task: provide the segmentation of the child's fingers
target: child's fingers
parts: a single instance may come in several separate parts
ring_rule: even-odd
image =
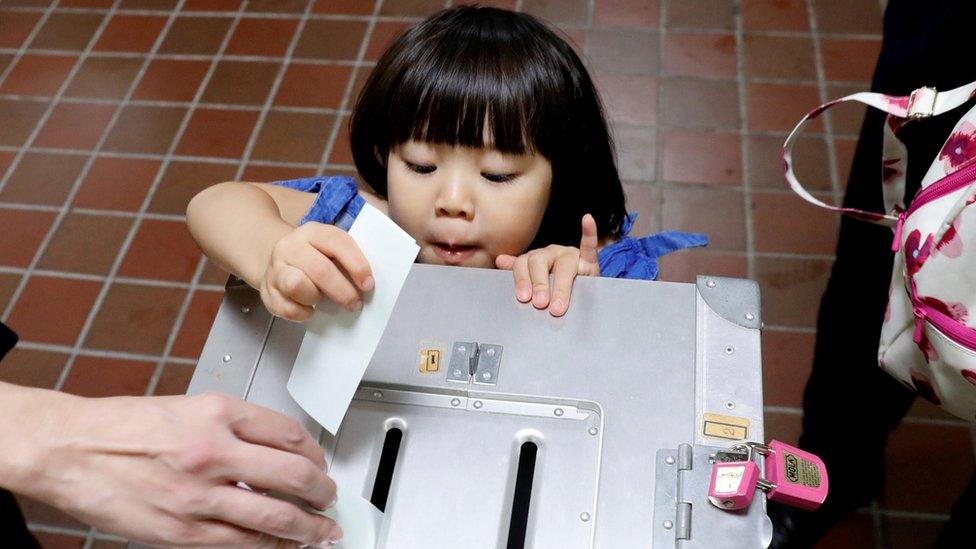
[[[515,280],[516,299],[520,302],[525,303],[531,300],[532,296],[532,283],[529,271],[527,255],[523,255],[515,259],[512,269]]]
[[[311,278],[306,274],[308,271],[300,266],[284,265],[277,273],[274,285],[285,297],[302,305],[309,306],[313,306],[318,303],[322,295]]]
[[[517,258],[515,256],[504,254],[500,254],[502,255],[497,256],[495,260],[496,268],[504,270],[511,270],[513,267]]]
[[[308,241],[319,251],[331,259],[349,275],[359,288],[365,291],[371,291],[374,286],[371,269],[368,262],[357,244],[348,233],[329,225],[313,224],[307,224],[310,228]]]
[[[580,246],[580,261],[585,263],[598,264],[598,237],[596,223],[592,215],[587,214],[582,217],[582,236]]]
[[[315,286],[328,298],[349,310],[359,310],[362,306],[362,299],[360,292],[343,272],[331,261],[326,260],[317,262],[314,280]]]
[[[314,310],[313,307],[301,305],[285,297],[276,288],[268,286],[267,295],[263,300],[269,312],[284,319],[296,322],[301,322],[310,318]]]
[[[531,279],[533,295],[532,300],[532,305],[538,309],[545,309],[550,303],[549,276],[553,261],[551,254],[543,252],[529,254],[528,262],[528,266]]]
[[[559,256],[555,261],[553,268],[553,282],[552,299],[548,309],[553,316],[562,316],[568,309],[572,290],[578,267],[578,259],[575,254],[566,253]]]

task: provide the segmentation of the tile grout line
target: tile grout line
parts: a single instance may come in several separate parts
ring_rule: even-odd
[[[367,15],[334,13],[310,13],[308,20],[344,21],[361,22],[366,21],[371,17]],[[302,17],[299,12],[244,12],[239,19],[263,19],[296,20]],[[214,19],[212,18],[227,19],[234,18],[238,10],[230,10],[218,11],[183,11],[180,17]],[[119,15],[167,17],[172,11],[159,9],[123,8],[116,11]],[[107,8],[58,7],[58,12],[69,14],[103,14],[107,12]],[[422,21],[424,17],[407,15],[379,15],[378,19],[385,22],[416,23]],[[0,12],[39,13],[47,8],[27,6],[5,6],[0,2]]]
[[[184,114],[179,127],[176,131],[138,212],[136,219],[119,249],[105,282],[98,294],[75,344],[75,351],[79,350],[83,344],[113,283],[131,244],[142,222],[143,217],[156,192],[171,161],[174,152],[182,140],[190,121],[220,62],[223,54],[236,30],[241,18],[235,17],[227,29],[217,51],[212,58],[206,73],[198,86],[190,106]],[[144,66],[148,67],[152,60],[152,54],[157,51],[163,42],[172,22],[182,10],[184,0],[179,0],[172,12],[166,28],[157,36],[152,48],[146,56]],[[71,371],[76,355],[74,351],[69,357],[55,388],[60,390]],[[194,292],[189,288],[180,304],[173,327],[177,330],[176,321],[181,315],[185,315]],[[192,278],[198,281],[206,262],[200,258]],[[243,14],[248,5],[248,0],[243,0],[237,10],[237,15]],[[135,91],[138,81],[132,81],[127,98]],[[172,329],[165,345],[172,345]],[[194,288],[192,279],[190,288]],[[165,363],[162,356],[161,361]]]
[[[33,276],[40,276],[52,278],[61,278],[71,280],[79,280],[97,282],[103,282],[107,280],[107,275],[59,270],[41,269],[33,270]],[[192,286],[189,282],[180,282],[156,279],[116,276],[113,281],[125,284],[149,287],[188,289]],[[0,266],[0,274],[10,274],[23,276],[28,270],[23,268]],[[224,286],[215,284],[201,284],[197,283],[196,289],[215,292],[224,290]]]
[[[877,498],[871,500],[869,507],[869,512],[868,514],[871,519],[872,526],[874,530],[873,543],[875,549],[884,549],[887,545],[885,542],[887,536],[881,514],[880,506],[879,506]]]
[[[178,53],[163,52],[165,53],[136,52],[107,50],[96,50],[91,53],[90,58],[117,60],[132,59],[144,59],[149,56],[153,60],[184,61],[209,61],[214,54]],[[307,57],[293,57],[292,61],[301,63],[328,66],[351,66],[356,65],[373,66],[375,62],[366,60],[361,62],[347,59],[330,59]],[[265,55],[236,54],[222,55],[222,60],[230,61],[251,62],[280,63],[285,59],[281,56]],[[43,49],[28,49],[25,53],[42,57],[60,57],[78,55],[78,50]],[[0,54],[8,54],[15,53],[20,50],[16,48],[6,48],[0,47]],[[851,82],[837,81],[842,84]],[[703,76],[698,78],[708,78]]]
[[[663,179],[663,143],[664,129],[660,123],[662,109],[661,84],[665,70],[667,25],[669,0],[662,0],[659,5],[658,22],[657,28],[658,32],[658,62],[656,79],[655,108],[655,165],[652,191],[656,189],[656,198],[652,202],[655,216],[654,225],[656,231],[664,231],[664,210],[665,206],[664,195],[662,183]]]
[[[78,356],[147,362],[158,362],[162,357],[158,355],[94,349],[82,349],[78,354]],[[18,349],[54,353],[69,355],[73,348],[73,346],[31,341],[18,341]],[[167,362],[196,366],[198,358],[182,357],[168,357]]]
[[[300,40],[314,5],[315,0],[307,0],[304,11],[295,28],[286,50],[284,59],[279,66],[273,82],[250,135],[242,155],[238,160],[238,166],[233,180],[240,181],[252,154],[257,141],[291,61],[292,56]],[[163,373],[168,358],[182,328],[197,288],[201,276],[208,260],[205,256],[201,256],[187,292],[175,319],[164,347],[162,355],[155,368],[146,387],[145,395],[149,396],[153,394]]]
[[[314,13],[309,16],[310,20],[366,22],[370,19],[370,15]],[[301,14],[285,12],[254,12],[242,14],[242,19],[266,19],[293,20],[301,18]],[[750,35],[776,37],[809,37],[811,33],[803,31],[755,29],[747,31]],[[831,32],[822,34],[824,38],[861,40],[882,39],[881,33],[856,33]],[[671,29],[680,33],[711,35],[729,35],[733,33],[725,29],[675,26]],[[228,19],[234,16],[235,11],[187,11],[180,15],[187,18],[217,18]],[[162,10],[122,8],[117,11],[119,15],[149,16],[166,17],[170,11]],[[399,23],[417,23],[423,20],[421,16],[377,15],[377,21]],[[83,8],[59,7],[58,12],[72,14],[97,14],[106,12],[108,8]],[[3,7],[0,3],[0,12],[19,12],[40,13],[47,8],[20,6]],[[523,11],[523,1],[518,0],[514,11]],[[628,26],[610,26],[606,29],[616,29],[633,28]],[[581,30],[582,26],[566,25],[570,30]]]
[[[21,44],[19,48],[3,48],[4,51],[13,51],[14,56],[4,70],[0,72],[0,86],[2,86],[6,79],[23,56],[27,53],[29,44],[34,40],[51,15],[57,7],[59,0],[56,0],[43,9],[42,15],[34,25],[31,31]]]
[[[817,75],[818,96],[821,104],[825,104],[829,99],[825,83],[826,77],[823,65],[824,59],[820,40],[818,23],[812,0],[805,0],[812,39],[814,61],[814,65]],[[832,129],[832,112],[827,112],[823,119],[824,130],[823,134],[827,150],[828,162],[828,169],[832,187],[834,203],[839,203],[842,199],[840,187],[840,175],[838,169]],[[812,104],[809,108],[815,108]]]
[[[55,93],[50,99],[45,110],[35,124],[31,132],[16,153],[7,169],[5,174],[0,174],[0,191],[1,193],[44,126],[50,118],[70,84],[90,54],[94,46],[113,15],[115,7],[119,5],[122,0],[113,0],[112,8],[101,21],[86,45],[85,49],[80,52],[75,51],[70,54],[72,57],[76,56],[74,63]],[[26,54],[28,43],[24,42],[23,47],[24,54],[10,63],[0,79],[0,87],[4,84],[6,78],[12,71],[15,66]],[[55,7],[60,0],[55,0],[51,5]],[[30,39],[36,39],[36,33]]]
[[[182,138],[195,109],[196,101],[186,112],[167,150],[167,154],[159,168],[138,212],[140,216],[136,218],[118,252],[107,277],[100,290],[80,332],[75,345],[55,388],[60,390],[71,370],[75,358],[82,347],[121,265],[141,224],[141,216],[148,208],[162,179],[163,174],[168,166],[170,157]],[[228,28],[218,51],[212,60],[207,72],[200,84],[194,97],[197,101],[202,96],[215,70],[220,58],[240,20],[236,17]],[[180,0],[172,13],[166,33],[182,7],[184,0]],[[153,46],[153,50],[158,50],[166,36],[162,31]],[[237,11],[242,14],[248,2],[244,0]],[[134,81],[130,86],[129,95],[133,92],[138,82]],[[148,67],[148,57],[143,65]]]
[[[747,278],[756,279],[756,258],[755,233],[753,221],[751,186],[747,175],[749,158],[747,139],[743,137],[740,141],[740,159],[742,168],[741,175],[743,190],[743,214],[746,242],[747,258]],[[748,117],[745,72],[744,31],[741,10],[741,2],[737,0],[733,4],[734,16],[736,51],[736,77],[738,98],[740,135],[745,136],[748,129]]]
[[[316,0],[308,0],[304,11],[296,26],[294,33],[290,41],[283,58],[275,62],[280,64],[277,73],[263,105],[259,109],[259,113],[240,159],[235,159],[238,165],[235,180],[241,180],[246,165],[250,163],[254,148],[265,123],[268,114],[274,106],[274,101],[287,71],[293,60],[293,56],[305,27],[314,4]],[[335,112],[335,108],[327,110]]]
[[[0,202],[0,210],[45,212],[54,213],[61,211],[61,207],[52,205],[11,202]],[[138,217],[138,213],[131,211],[88,208],[71,208],[71,213],[92,216],[99,216],[123,218],[133,218]],[[185,216],[174,214],[148,213],[141,217],[149,219],[170,221],[185,222]]]
[[[378,16],[382,8],[383,0],[377,0],[373,8],[373,13],[367,23],[357,56],[357,64],[353,66],[340,103],[338,112],[350,112],[347,119],[351,121],[352,112],[348,109],[349,100],[358,77],[359,65],[363,60],[373,33]],[[339,114],[334,122],[316,170],[316,175],[321,175],[329,163],[335,143],[343,125],[343,115]]]
[[[99,24],[83,51],[79,53],[72,68],[66,76],[48,107],[36,123],[25,141],[15,154],[6,172],[0,179],[0,192],[1,192],[35,140],[58,104],[61,97],[79,71],[91,50],[108,24],[114,13],[114,8],[118,6],[122,0],[114,0],[112,8]],[[31,272],[37,265],[70,209],[70,205],[93,160],[90,156],[83,166],[81,172],[72,184],[58,212],[44,236],[29,264],[27,273],[19,281],[6,306],[0,314],[0,320],[8,319],[31,277]],[[100,137],[96,147],[100,146],[107,134],[111,125],[117,118],[122,108],[120,105],[116,110]],[[54,5],[59,1],[55,0]]]

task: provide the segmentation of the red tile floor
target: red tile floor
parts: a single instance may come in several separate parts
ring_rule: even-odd
[[[24,341],[0,367],[0,379],[94,396],[182,393],[220,300],[225,274],[204,261],[185,229],[183,213],[190,196],[209,184],[229,179],[268,180],[325,173],[354,173],[345,129],[352,99],[386,43],[400,31],[451,0],[0,0],[0,316],[20,333]],[[837,220],[793,197],[783,184],[777,153],[788,129],[807,109],[829,98],[865,88],[880,45],[882,0],[510,0],[491,3],[534,13],[561,27],[585,57],[601,89],[614,129],[631,208],[640,212],[639,232],[671,228],[707,232],[713,239],[709,249],[683,252],[663,260],[663,279],[689,281],[698,273],[751,277],[762,283],[766,329],[763,335],[768,434],[790,441],[798,436],[802,385],[809,370],[817,303],[831,266]],[[823,547],[924,547],[930,544],[974,465],[969,427],[921,403],[892,438],[888,461],[889,483],[880,499],[837,529]],[[800,143],[800,173],[824,198],[839,198],[863,111],[851,108],[831,113]],[[53,509],[24,500],[30,522],[47,547],[119,547],[122,540],[93,531]]]

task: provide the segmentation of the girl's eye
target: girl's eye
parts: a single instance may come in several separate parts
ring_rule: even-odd
[[[419,174],[430,174],[436,170],[436,166],[430,165],[420,165],[409,162],[405,162],[408,168],[412,171]]]
[[[502,174],[482,173],[481,175],[486,179],[492,182],[497,183],[503,183],[510,182],[520,175],[516,173]]]

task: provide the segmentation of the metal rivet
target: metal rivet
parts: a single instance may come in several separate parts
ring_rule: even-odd
[[[580,515],[580,519],[584,522],[588,522],[591,518],[590,514],[586,512],[582,512]]]
[[[250,307],[246,305],[245,305],[241,307],[241,312],[245,314],[251,313],[250,312]]]
[[[374,391],[372,394],[373,397],[379,399],[383,397],[383,393],[380,391]]]
[[[666,520],[663,522],[663,526],[664,528],[669,530],[673,528],[673,522],[670,520]]]
[[[563,416],[564,412],[563,409],[559,408],[556,408],[553,413],[554,413],[555,416],[559,417]]]
[[[478,409],[482,408],[483,404],[481,401],[474,401],[475,402],[473,404],[474,408]]]
[[[231,361],[232,360],[232,356],[229,354],[227,354],[222,357],[222,361],[225,363],[227,363]]]
[[[709,280],[708,282],[707,280],[706,286],[710,288],[714,288],[716,285],[715,281],[711,280]]]
[[[747,321],[752,321],[755,319],[755,315],[751,313],[746,313],[744,316]]]
[[[917,259],[919,256],[919,250],[913,250],[912,255],[912,257]]]
[[[451,403],[452,406],[456,407],[460,405],[460,400],[457,398],[453,398],[450,403]]]
[[[588,433],[593,436],[597,435],[599,431],[598,428],[594,427],[592,427],[588,429]]]
[[[486,354],[487,356],[492,357],[495,355],[495,349],[493,348],[489,348],[488,350],[487,348]]]
[[[482,374],[482,378],[485,380],[490,380],[491,378],[491,373],[489,372],[483,372]]]
[[[729,355],[733,354],[734,352],[734,347],[730,346],[727,346],[725,349],[725,353]]]
[[[669,465],[673,465],[675,462],[675,458],[672,456],[668,456],[667,458],[666,456],[665,462]]]
[[[735,407],[735,403],[731,401],[729,401],[725,403],[726,408],[730,409],[734,409]]]

